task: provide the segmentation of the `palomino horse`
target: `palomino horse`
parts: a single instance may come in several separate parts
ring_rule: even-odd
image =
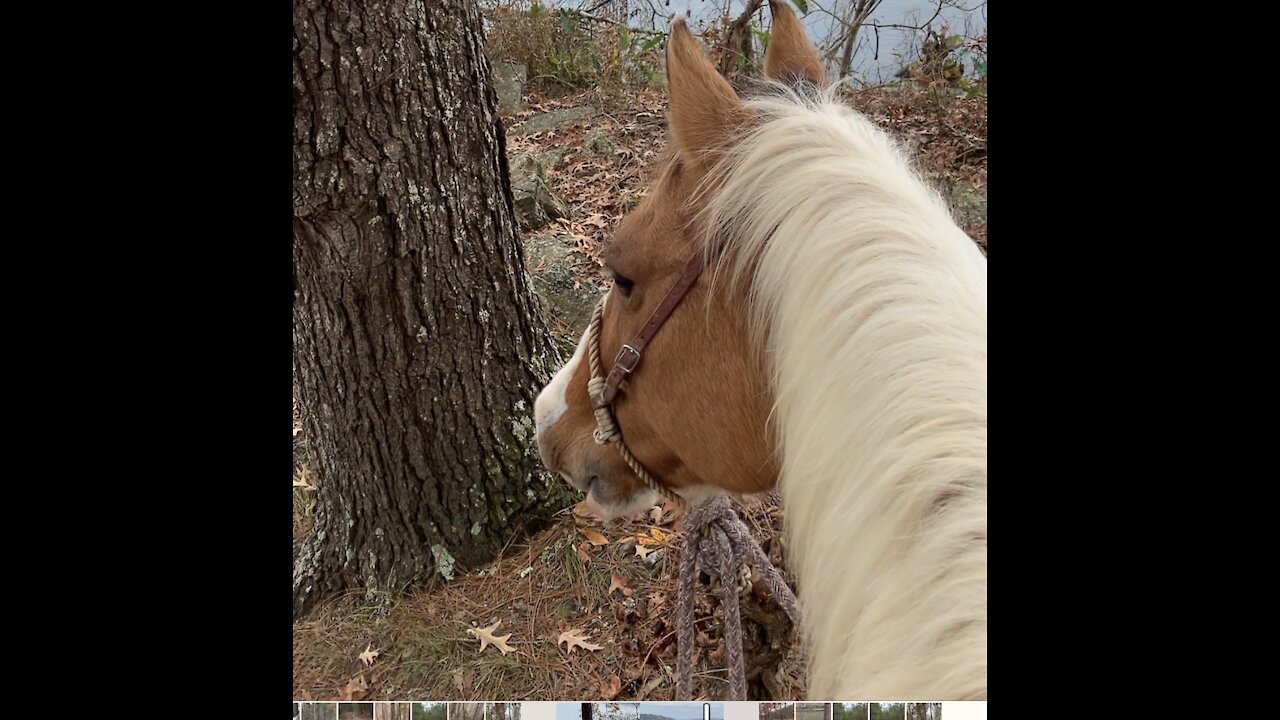
[[[680,18],[672,26],[667,51],[672,145],[646,198],[617,228],[604,254],[615,281],[605,298],[597,336],[602,362],[623,365],[612,409],[630,452],[662,485],[695,504],[716,493],[755,493],[777,487],[783,500],[789,563],[797,575],[809,663],[809,696],[817,699],[986,700],[986,524],[987,348],[986,260],[892,139],[835,98],[803,29],[791,10],[774,0],[772,34],[764,65],[769,91],[745,101],[720,77]],[[587,362],[590,329],[576,353],[542,392],[534,409],[543,462],[587,494],[587,506],[606,519],[654,505],[659,495],[630,469],[614,447],[597,443]],[[676,309],[666,308],[640,353],[628,347],[694,263],[707,262]]]

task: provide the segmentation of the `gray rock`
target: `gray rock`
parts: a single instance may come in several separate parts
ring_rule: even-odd
[[[546,179],[546,169],[556,166],[563,157],[563,152],[556,150],[538,153],[520,153],[509,157],[509,166],[514,203],[519,221],[524,229],[535,230],[544,227],[554,220],[568,215],[569,209],[566,203],[554,193]]]
[[[523,92],[526,83],[527,71],[525,65],[516,63],[498,63],[493,66],[494,83],[499,102],[499,112],[504,113],[514,112],[524,109]]]
[[[578,106],[580,107],[563,108],[540,114],[531,117],[507,131],[509,136],[518,136],[547,131],[571,124],[588,122],[598,116],[598,110],[588,106]]]
[[[961,227],[984,223],[987,217],[987,199],[985,193],[977,191],[965,184],[961,183],[951,188],[947,198],[951,207],[953,216]]]
[[[591,262],[573,249],[573,237],[566,235],[545,235],[525,239],[524,246],[527,266],[535,292],[539,295],[548,318],[554,324],[558,322],[573,334],[575,342],[588,325],[595,305],[599,299],[601,291],[590,283],[580,282],[572,269],[572,265]],[[575,290],[575,282],[580,284]]]
[[[583,145],[584,149],[596,155],[614,159],[617,146],[613,139],[600,129],[594,129],[583,136]]]

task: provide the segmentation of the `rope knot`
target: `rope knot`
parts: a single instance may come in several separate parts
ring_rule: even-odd
[[[606,444],[620,442],[621,434],[610,409],[608,405],[594,409],[594,414],[597,424],[597,429],[592,434],[597,444]],[[593,398],[598,398],[602,396],[605,382],[603,378],[595,376],[588,381],[588,393]]]
[[[739,594],[749,587],[754,575],[759,574],[770,594],[795,625],[799,626],[800,616],[795,596],[754,539],[744,522],[732,508],[727,497],[720,496],[691,510],[685,520],[686,531],[677,581],[677,675],[676,698],[691,697],[694,654],[694,625],[693,598],[698,568],[719,579],[721,604],[725,615],[726,660],[729,672],[729,700],[746,700],[746,684],[742,650],[742,636]]]

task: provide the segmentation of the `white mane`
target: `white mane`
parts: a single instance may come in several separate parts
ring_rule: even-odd
[[[776,95],[747,102],[762,120],[723,162],[705,211],[707,237],[730,237],[726,275],[749,284],[756,330],[766,350],[775,389],[774,423],[779,439],[788,559],[798,578],[809,656],[809,696],[816,699],[986,700],[987,356],[986,259],[954,222],[941,198],[915,174],[904,152],[870,121],[833,99],[832,90],[810,98],[778,86]]]

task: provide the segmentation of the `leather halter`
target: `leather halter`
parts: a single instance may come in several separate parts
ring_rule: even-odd
[[[655,309],[639,333],[631,340],[623,345],[615,357],[613,365],[605,380],[603,392],[592,398],[593,409],[598,409],[611,406],[617,395],[621,381],[636,370],[642,357],[642,352],[649,342],[668,319],[704,270],[705,266],[705,254],[699,250],[690,260],[678,280]]]
[[[683,507],[689,507],[685,500],[657,480],[630,452],[622,440],[621,432],[612,408],[622,379],[637,370],[644,348],[668,319],[705,269],[706,254],[700,250],[691,258],[678,280],[655,309],[639,333],[619,350],[607,377],[602,377],[599,360],[599,338],[606,295],[601,298],[594,311],[589,330],[590,379],[588,390],[598,427],[593,435],[597,444],[615,444],[624,461],[648,487],[663,497]]]

